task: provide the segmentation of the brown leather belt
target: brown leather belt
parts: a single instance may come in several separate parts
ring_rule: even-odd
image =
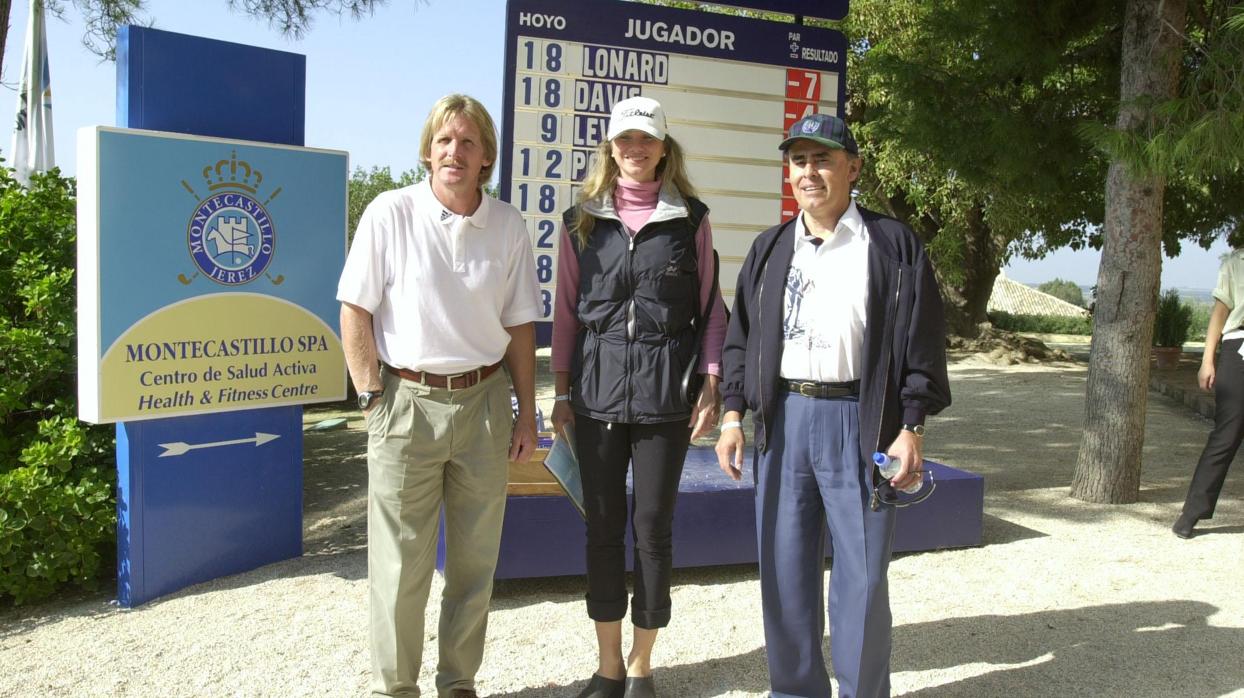
[[[472,387],[498,370],[502,363],[499,361],[493,364],[469,371],[452,375],[445,375],[435,374],[424,371],[413,371],[386,365],[385,368],[391,373],[404,379],[420,383],[432,387],[453,390],[460,390]]]
[[[783,379],[780,384],[784,390],[807,397],[821,399],[829,399],[859,395],[860,380],[838,383],[809,381],[787,380]]]

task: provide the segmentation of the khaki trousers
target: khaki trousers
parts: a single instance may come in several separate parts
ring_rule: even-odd
[[[444,504],[446,554],[438,639],[439,657],[436,686],[442,697],[454,689],[474,689],[474,677],[481,664],[505,504],[512,417],[507,373],[500,371],[471,388],[452,391],[430,387],[385,373],[384,397],[367,414],[369,483],[368,552],[372,694],[378,696],[419,696],[417,682],[422,662],[425,611],[435,564],[440,514]]]

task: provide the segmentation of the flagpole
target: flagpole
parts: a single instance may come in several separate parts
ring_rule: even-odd
[[[11,164],[15,178],[27,186],[31,174],[46,171],[55,166],[51,103],[50,70],[48,58],[43,0],[30,0],[29,17],[18,98],[16,120],[11,151]]]

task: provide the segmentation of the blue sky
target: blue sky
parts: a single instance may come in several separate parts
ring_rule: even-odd
[[[161,29],[300,53],[307,56],[306,145],[350,151],[351,166],[389,166],[396,173],[417,166],[418,136],[428,109],[435,100],[447,92],[465,92],[482,100],[500,124],[506,117],[501,113],[505,2],[501,0],[395,0],[359,21],[327,14],[320,14],[303,40],[285,38],[265,23],[228,10],[226,0],[149,0],[149,15]],[[63,21],[49,17],[47,24],[52,84],[57,162],[66,173],[75,173],[75,132],[82,126],[115,125],[115,64],[102,62],[81,45],[82,22],[71,8]],[[1033,285],[1059,276],[1089,287],[1096,282],[1099,253],[1064,250],[1038,261],[1014,260],[1005,271],[1010,278]],[[1164,259],[1163,286],[1204,290],[1213,287],[1219,256],[1228,248],[1221,242],[1209,251],[1188,247],[1177,259]],[[28,0],[14,1],[0,93],[0,111],[14,109],[28,12]],[[0,149],[7,153],[11,145],[12,118],[0,120]]]

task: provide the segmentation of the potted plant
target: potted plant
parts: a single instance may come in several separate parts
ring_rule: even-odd
[[[1182,350],[1182,346],[1188,337],[1192,315],[1192,309],[1181,302],[1178,292],[1173,289],[1169,289],[1159,297],[1155,317],[1152,344],[1157,368],[1170,368],[1177,365]]]

